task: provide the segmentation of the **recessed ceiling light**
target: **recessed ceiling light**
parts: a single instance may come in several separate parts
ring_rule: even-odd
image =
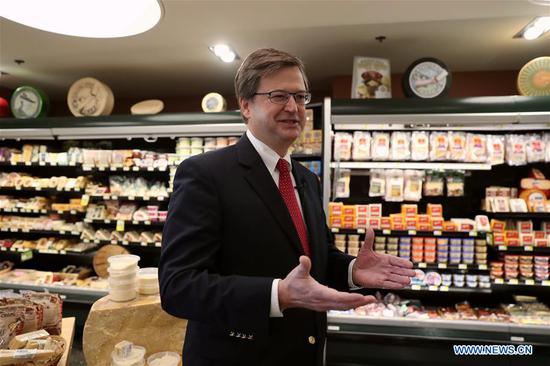
[[[527,40],[533,40],[539,37],[550,30],[550,16],[545,16],[541,17],[536,17],[514,36],[514,38],[523,38]]]
[[[228,63],[233,62],[234,60],[239,58],[235,51],[232,48],[225,44],[215,44],[217,45],[209,46],[209,49],[222,61]]]
[[[146,31],[154,27],[159,21],[164,13],[160,0],[57,0],[53,1],[37,0],[3,0],[0,9],[0,16],[15,22],[31,27],[50,32],[73,36],[96,38],[114,38],[135,35]]]

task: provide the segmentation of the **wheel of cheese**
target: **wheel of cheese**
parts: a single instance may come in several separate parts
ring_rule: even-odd
[[[108,277],[108,272],[107,270],[109,266],[108,258],[115,255],[125,254],[129,254],[128,250],[121,246],[117,245],[108,244],[100,248],[96,253],[93,258],[93,266],[94,270],[98,276],[104,278]]]
[[[105,84],[95,78],[87,77],[76,81],[70,88],[68,93],[67,100],[68,106],[72,114],[78,117],[83,116],[93,116],[108,115],[111,113],[114,106],[114,97],[111,89]]]
[[[535,207],[536,206],[543,204],[541,205],[546,205],[546,197],[545,193],[541,190],[537,189],[528,189],[523,191],[522,191],[519,198],[524,199],[527,203],[528,209],[532,212]]]
[[[546,190],[550,190],[550,180],[542,179],[527,178],[523,178],[520,182],[520,187],[523,189],[535,189]]]
[[[528,96],[546,96],[550,95],[550,56],[544,56],[542,57],[538,57],[528,62],[519,72],[517,80],[517,87],[520,94]]]
[[[220,94],[212,92],[208,94],[204,97],[203,97],[201,105],[204,112],[210,113],[213,112],[222,112],[226,110],[227,104],[224,98]]]
[[[142,101],[135,104],[131,107],[131,115],[138,115],[157,114],[161,112],[164,108],[164,104],[162,100],[154,99]]]

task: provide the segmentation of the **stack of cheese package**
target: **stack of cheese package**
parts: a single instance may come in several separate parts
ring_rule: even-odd
[[[61,332],[62,310],[62,301],[57,294],[41,293],[29,291],[19,294],[8,291],[0,293],[0,365],[52,366],[57,364],[65,349],[66,344],[63,338],[59,336]]]

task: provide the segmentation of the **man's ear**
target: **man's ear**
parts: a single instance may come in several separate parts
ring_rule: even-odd
[[[239,103],[241,114],[247,122],[250,117],[250,101],[241,97],[239,100]]]

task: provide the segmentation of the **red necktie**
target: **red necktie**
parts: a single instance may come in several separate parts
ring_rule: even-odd
[[[279,159],[277,166],[279,173],[279,190],[284,201],[287,207],[297,232],[305,254],[309,257],[311,257],[306,229],[300,209],[297,201],[289,171],[289,165],[287,161],[283,159]]]

